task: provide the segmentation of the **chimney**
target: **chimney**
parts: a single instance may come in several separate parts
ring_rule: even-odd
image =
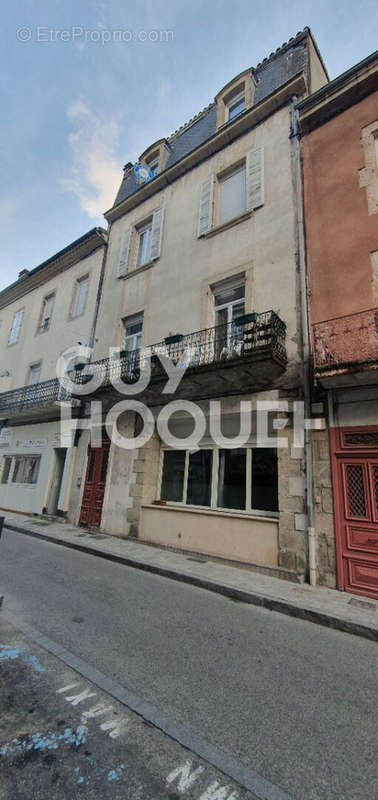
[[[25,268],[19,272],[18,279],[21,279],[25,277],[29,274],[29,270]]]

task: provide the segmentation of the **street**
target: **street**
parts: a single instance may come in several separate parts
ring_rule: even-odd
[[[274,796],[272,786],[294,800],[357,800],[378,796],[377,739],[377,646],[373,642],[218,596],[210,592],[5,530],[0,543],[0,593],[4,594],[1,643],[10,647],[15,628],[35,630],[158,711],[154,730],[149,727],[146,745],[146,774],[155,754],[174,745],[166,735],[169,724],[181,726],[191,735],[193,770],[198,762],[197,741],[206,740],[216,753],[225,752],[232,761],[266,783],[266,790],[255,794],[237,786],[225,763],[222,786],[229,787],[226,793],[212,794],[202,785],[203,797],[225,800]],[[163,797],[201,797],[175,786],[167,796],[151,788],[145,790],[140,799]],[[10,682],[19,660],[4,660],[5,676]],[[138,775],[133,784],[140,786],[142,736],[136,737],[138,748]],[[179,753],[164,763],[166,777],[180,760]],[[123,763],[120,740],[115,740],[117,749],[111,764]],[[108,797],[104,790],[94,794],[94,785],[79,797]],[[92,684],[75,673],[72,683],[76,681],[85,688]],[[210,769],[208,785],[222,779]],[[77,796],[67,787],[67,794],[53,794],[56,798]],[[33,796],[25,792],[3,796],[24,798]],[[9,741],[2,732],[0,746]],[[97,687],[91,689],[105,702]],[[137,797],[124,791],[120,797]]]

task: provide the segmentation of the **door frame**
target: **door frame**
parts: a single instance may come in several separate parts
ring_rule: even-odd
[[[372,433],[378,434],[378,425],[363,426],[331,427],[329,431],[333,502],[337,577],[337,589],[345,591],[346,582],[345,577],[343,553],[343,528],[345,524],[345,494],[343,481],[340,476],[340,462],[347,459],[352,463],[354,459],[358,460],[365,459],[378,460],[378,443],[364,446],[360,444],[352,445],[345,445],[345,434]],[[359,520],[355,519],[357,525]]]

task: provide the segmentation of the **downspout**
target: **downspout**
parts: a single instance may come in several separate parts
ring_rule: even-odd
[[[291,136],[293,144],[295,171],[295,186],[298,256],[298,260],[300,284],[300,305],[302,336],[303,377],[304,381],[304,419],[309,421],[311,417],[310,368],[310,341],[307,280],[306,267],[304,224],[300,154],[299,143],[299,116],[297,108],[297,97],[293,96],[291,103],[291,111],[292,127]],[[315,586],[317,581],[316,568],[316,539],[314,523],[313,494],[312,442],[310,429],[305,428],[304,433],[305,467],[305,500],[307,523],[309,575],[310,586]]]

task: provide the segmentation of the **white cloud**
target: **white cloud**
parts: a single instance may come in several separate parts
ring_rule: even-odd
[[[119,133],[119,126],[115,117],[109,117],[102,119],[82,101],[78,100],[70,104],[67,110],[68,118],[75,128],[74,132],[69,135],[68,139],[72,155],[72,163],[69,177],[62,178],[61,183],[63,190],[73,192],[79,199],[81,208],[85,211],[90,218],[98,217],[112,205],[122,177],[122,171],[119,163],[114,155]]]

